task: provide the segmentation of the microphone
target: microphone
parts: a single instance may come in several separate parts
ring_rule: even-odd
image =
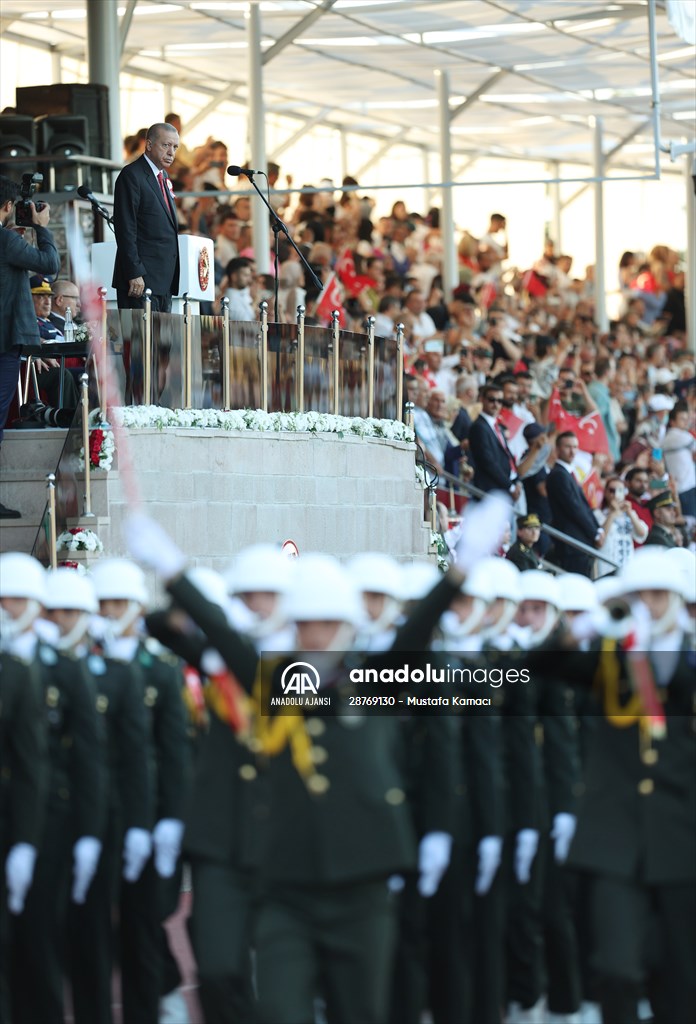
[[[103,217],[108,220],[110,220],[111,216],[108,210],[103,207],[92,193],[88,185],[81,185],[76,190],[78,195],[90,203],[95,211],[99,213]]]
[[[230,165],[227,169],[227,174],[231,176],[238,176],[243,175],[249,177],[255,174],[265,174],[264,171],[241,167],[237,165]]]

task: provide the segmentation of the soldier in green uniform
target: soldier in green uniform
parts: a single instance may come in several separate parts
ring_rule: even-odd
[[[666,491],[655,496],[648,502],[647,506],[653,516],[653,524],[644,543],[646,545],[658,545],[665,548],[671,549],[677,546],[674,535],[674,525],[676,517],[677,506],[670,491]]]
[[[578,655],[578,675],[594,681],[599,705],[596,726],[590,738],[585,789],[579,807],[577,829],[568,863],[589,875],[595,940],[594,957],[604,1021],[638,1024],[637,1003],[647,981],[651,981],[650,996],[656,1022],[671,1024],[696,1020],[696,815],[696,667],[693,649],[683,631],[683,577],[665,557],[652,550],[637,551],[619,577],[620,591],[630,602],[632,632],[625,641],[616,640],[608,627],[587,655]]]
[[[9,914],[20,914],[31,883],[43,825],[47,771],[47,741],[45,721],[41,713],[41,695],[37,680],[31,680],[26,650],[21,658],[8,652],[23,631],[18,623],[28,603],[34,602],[37,610],[43,593],[43,568],[27,556],[11,553],[0,556],[0,738],[0,1024],[9,1024],[8,970]],[[4,584],[16,593],[7,594]]]
[[[175,911],[179,899],[175,876],[183,832],[183,812],[188,796],[190,770],[183,691],[184,682],[179,662],[152,640],[143,640],[140,634],[140,620],[147,602],[147,592],[143,574],[139,567],[123,559],[112,559],[99,562],[92,573],[101,613],[106,618],[110,631],[105,646],[105,654],[128,668],[136,679],[148,726],[147,749],[149,773],[153,797],[152,857],[148,858],[139,872],[125,870],[120,889],[119,914],[121,983],[125,1018],[132,1024],[148,1024],[158,1016],[159,999],[163,988],[164,952],[167,947],[161,922]]]
[[[44,830],[38,853],[33,884],[23,912],[16,920],[12,932],[12,1002],[14,1018],[27,1024],[63,1024],[63,987],[69,899],[82,900],[97,867],[104,824],[103,805],[104,787],[103,747],[92,689],[69,645],[80,629],[84,633],[87,616],[96,610],[96,600],[88,580],[79,578],[74,571],[67,569],[46,575],[44,605],[48,610],[56,599],[73,617],[73,625],[50,643],[38,640],[33,664],[26,668],[38,674],[48,738],[49,775]],[[37,960],[43,968],[36,974]]]
[[[93,679],[95,704],[106,739],[106,789],[105,804],[106,822],[103,846],[97,870],[83,904],[73,904],[70,915],[71,975],[75,1024],[112,1024],[112,974],[116,958],[112,917],[119,900],[121,880],[135,882],[140,875],[152,851],[153,797],[148,720],[143,699],[144,683],[139,671],[124,659],[113,626],[111,635],[92,642],[86,653],[85,664]],[[127,610],[119,625],[123,629],[140,614],[138,604]],[[126,594],[133,582],[127,578],[114,578],[112,587],[122,586]],[[151,957],[145,969],[150,969]]]
[[[526,515],[517,517],[516,523],[517,529],[517,538],[506,554],[506,558],[512,562],[520,571],[544,568],[533,547],[539,540],[541,529],[541,522],[537,514],[531,513]]]

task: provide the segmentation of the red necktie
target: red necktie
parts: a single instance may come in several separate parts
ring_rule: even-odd
[[[167,193],[167,189],[165,185],[164,178],[164,173],[161,169],[158,175],[158,179],[164,202],[168,212],[171,217],[171,211],[168,199]]]

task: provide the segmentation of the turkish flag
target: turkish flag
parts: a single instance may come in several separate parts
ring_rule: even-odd
[[[549,405],[549,421],[556,424],[558,434],[568,431],[575,433],[578,439],[580,450],[592,453],[600,453],[609,454],[609,446],[605,428],[598,411],[591,412],[582,417],[575,416],[563,408],[558,390],[554,388]]]
[[[342,305],[342,295],[339,282],[335,273],[331,272],[325,284],[316,306],[316,314],[317,318],[328,325],[331,321],[331,314],[333,310],[338,310],[339,314],[339,324],[341,328],[345,327],[346,321],[346,315]]]
[[[600,508],[603,496],[603,490],[597,470],[593,467],[589,473],[582,482],[581,487],[590,506],[593,509]]]
[[[349,248],[346,248],[334,267],[338,277],[348,293],[352,297],[358,296],[372,281],[368,278],[362,277],[357,274],[353,254]]]
[[[524,421],[515,415],[510,408],[503,407],[497,419],[507,428],[507,436],[508,442],[512,441],[517,435],[524,425]]]

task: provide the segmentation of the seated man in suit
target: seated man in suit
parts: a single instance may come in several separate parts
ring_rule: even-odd
[[[80,321],[81,302],[80,292],[77,284],[66,279],[57,279],[51,284],[52,301],[49,319],[62,335],[65,335],[65,326],[66,310],[70,308],[73,321],[76,323]]]
[[[517,501],[521,492],[516,463],[507,445],[504,434],[497,418],[501,410],[503,401],[503,392],[501,386],[490,384],[481,389],[482,411],[472,424],[469,433],[469,452],[475,468],[473,483],[477,488],[487,492],[495,490],[510,494],[513,501]]]
[[[547,493],[551,509],[553,527],[588,545],[595,546],[604,532],[600,527],[598,531],[597,523],[583,490],[574,475],[572,467],[578,448],[578,439],[572,431],[564,431],[556,438],[556,462],[547,479]],[[594,561],[591,556],[562,542],[556,542],[554,562],[563,569],[590,577]]]
[[[78,402],[78,390],[74,378],[65,370],[61,371],[58,359],[37,359],[35,363],[38,375],[39,386],[46,396],[48,405],[54,407],[62,407],[69,410],[74,410]],[[63,335],[50,319],[52,291],[48,280],[39,275],[35,275],[30,278],[30,285],[41,343],[51,344],[64,341]],[[61,375],[63,384],[63,401],[59,402],[60,396]]]

